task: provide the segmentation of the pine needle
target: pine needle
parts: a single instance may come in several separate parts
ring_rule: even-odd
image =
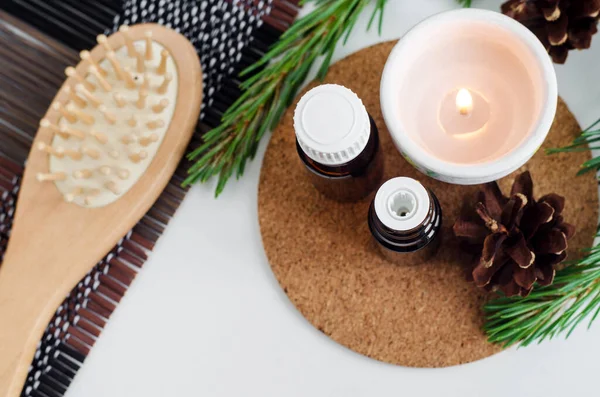
[[[587,257],[569,267],[557,272],[554,283],[549,286],[535,288],[529,296],[524,298],[516,297],[495,299],[485,305],[486,324],[484,328],[488,336],[489,341],[507,346],[518,344],[525,346],[531,343],[553,338],[563,333],[567,339],[575,328],[588,317],[590,320],[587,327],[595,320],[600,310],[600,246],[595,246]]]
[[[216,197],[221,193],[231,176],[235,175],[239,178],[243,174],[247,161],[255,156],[259,143],[266,131],[275,127],[279,122],[286,108],[290,106],[316,61],[321,60],[317,78],[324,79],[338,41],[347,39],[359,16],[368,4],[376,4],[369,25],[376,20],[381,32],[382,16],[387,0],[307,0],[315,3],[315,9],[305,16],[299,19],[291,26],[259,61],[242,72],[241,76],[246,76],[264,66],[262,70],[246,80],[241,86],[242,96],[223,115],[222,124],[205,135],[204,144],[189,154],[187,158],[194,161],[188,172],[189,176],[184,181],[183,185],[207,181],[214,177],[218,178]]]

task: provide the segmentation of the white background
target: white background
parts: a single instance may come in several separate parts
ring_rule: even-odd
[[[413,369],[384,364],[359,355],[337,344],[315,329],[300,315],[277,284],[263,251],[257,218],[257,187],[265,140],[255,161],[250,164],[243,179],[231,182],[218,200],[213,199],[213,186],[197,186],[193,188],[157,245],[155,250],[118,308],[68,392],[67,397],[198,396],[324,397],[337,396],[498,396],[569,396],[587,392],[597,396],[598,370],[596,357],[600,356],[600,326],[579,329],[568,341],[558,340],[522,349],[512,349],[476,363],[443,369]],[[598,74],[600,59],[600,38],[598,34],[591,50],[571,54],[566,66],[557,66],[559,91],[582,125],[588,125],[600,116],[600,84]],[[389,0],[385,13],[383,34],[380,38],[375,31],[364,33],[370,9],[360,19],[347,46],[338,49],[335,60],[378,42],[398,38],[414,24],[435,13],[456,7],[452,0]],[[473,1],[476,7],[498,10],[501,1]]]

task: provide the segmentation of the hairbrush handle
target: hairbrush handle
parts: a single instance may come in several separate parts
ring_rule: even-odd
[[[51,269],[54,265],[41,258],[34,258],[34,253],[39,252],[33,244],[29,246],[18,244],[18,241],[11,241],[11,245],[15,244],[21,249],[15,250],[9,250],[6,254],[4,263],[0,269],[0,397],[16,397],[20,395],[25,380],[38,343],[54,313],[69,289],[68,285],[58,286],[50,281],[45,272],[31,271],[36,268],[32,264],[42,261]],[[24,282],[24,274],[29,275]]]

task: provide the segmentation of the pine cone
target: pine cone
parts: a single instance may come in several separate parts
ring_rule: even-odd
[[[597,26],[600,13],[600,0],[509,0],[502,4],[502,12],[522,23],[532,31],[542,42],[555,62],[561,64],[565,63],[570,49],[586,49],[590,47],[593,35],[598,31]]]
[[[575,231],[574,226],[564,222],[561,215],[565,204],[565,198],[556,194],[548,194],[536,201],[533,197],[533,184],[529,172],[524,172],[517,177],[512,187],[510,198],[504,196],[495,182],[483,185],[474,211],[470,211],[459,218],[453,226],[454,234],[461,239],[463,248],[475,255],[475,262],[472,271],[472,276],[476,285],[487,290],[501,290],[508,296],[527,296],[531,291],[535,282],[541,285],[550,285],[554,280],[555,266],[566,258],[567,240],[572,237]]]

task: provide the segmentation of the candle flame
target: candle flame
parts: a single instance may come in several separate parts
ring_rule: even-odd
[[[463,88],[458,91],[456,98],[456,105],[457,109],[461,115],[466,115],[470,114],[473,108],[473,99],[471,93],[467,89]]]

